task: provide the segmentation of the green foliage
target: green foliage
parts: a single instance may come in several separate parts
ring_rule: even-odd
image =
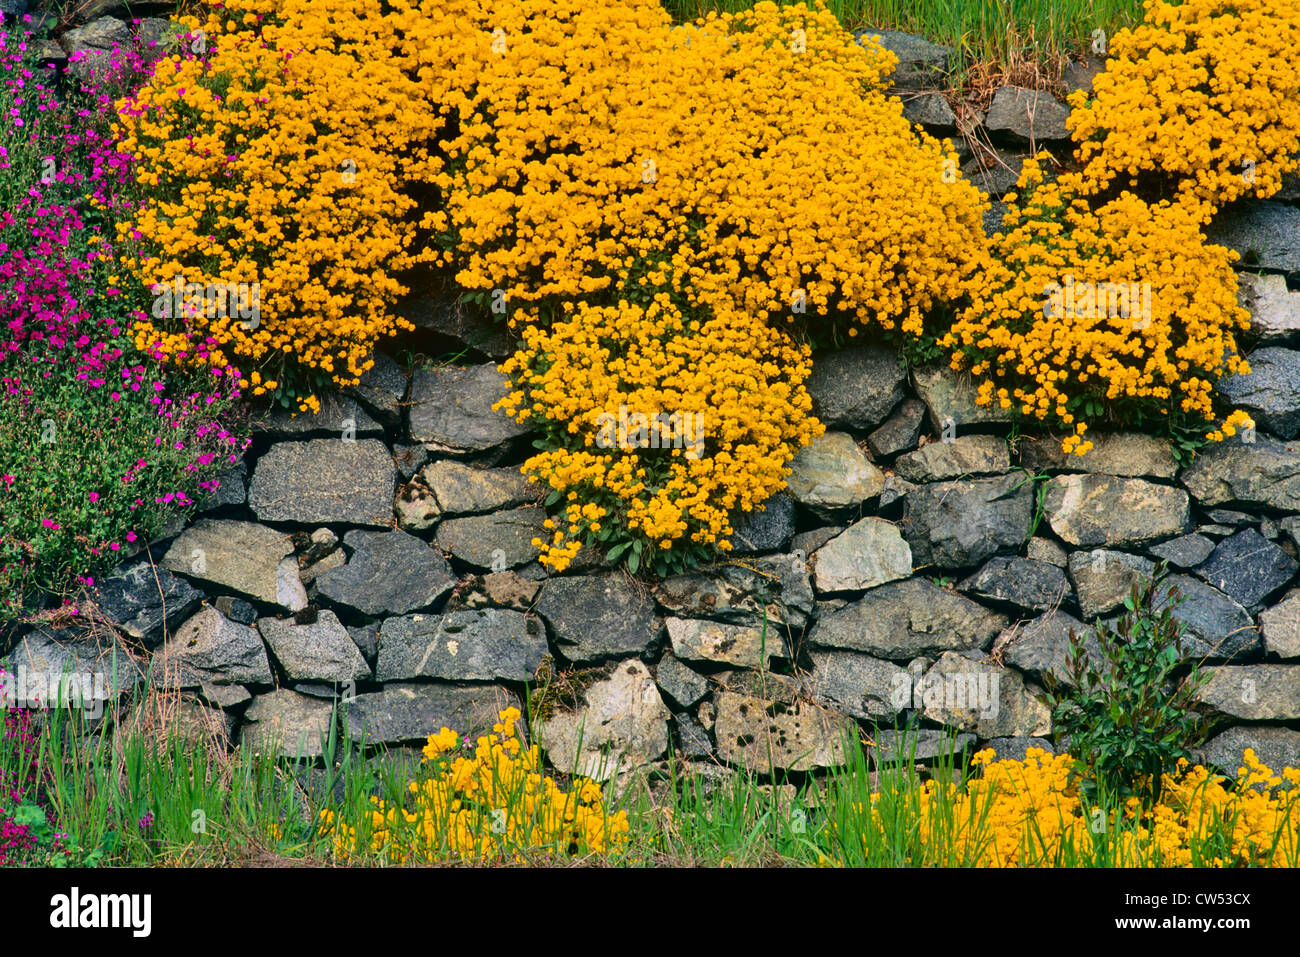
[[[1204,739],[1204,720],[1192,709],[1205,679],[1194,662],[1187,673],[1176,679],[1183,657],[1184,624],[1172,614],[1181,597],[1174,588],[1168,590],[1167,600],[1161,602],[1163,568],[1151,580],[1135,586],[1124,602],[1125,613],[1111,625],[1095,624],[1093,630],[1100,651],[1094,656],[1087,650],[1085,637],[1071,631],[1069,665],[1070,688],[1051,673],[1045,676],[1055,729],[1070,738],[1070,750],[1077,758],[1082,792],[1094,799],[1138,797],[1147,806],[1159,800],[1163,774],[1173,770],[1179,758],[1191,759],[1190,748]]]

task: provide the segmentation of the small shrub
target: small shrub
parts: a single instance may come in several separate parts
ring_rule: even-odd
[[[1268,197],[1280,189],[1283,174],[1300,169],[1300,6],[1292,0],[1146,0],[1144,22],[1111,38],[1111,58],[1093,83],[1091,94],[1075,92],[1069,122],[1088,192],[1127,187],[1154,177],[1160,187],[1220,204],[1245,196]]]
[[[1182,678],[1173,677],[1183,660],[1183,623],[1172,615],[1179,598],[1175,589],[1163,606],[1158,599],[1158,577],[1135,587],[1124,603],[1126,611],[1111,627],[1099,623],[1093,628],[1099,648],[1098,661],[1089,654],[1083,637],[1072,632],[1068,671],[1074,687],[1063,689],[1053,676],[1048,675],[1049,699],[1057,732],[1068,736],[1085,794],[1124,798],[1136,795],[1145,805],[1159,800],[1164,776],[1171,772],[1180,759],[1191,759],[1190,748],[1204,736],[1203,719],[1192,710],[1204,679],[1194,663]]]
[[[1207,437],[1220,440],[1250,419],[1238,411],[1216,425],[1214,386],[1221,376],[1250,370],[1238,355],[1235,333],[1248,328],[1250,315],[1237,304],[1232,251],[1204,242],[1199,204],[1162,202],[1150,205],[1128,192],[1096,208],[1078,190],[1078,179],[1069,175],[1047,182],[1038,161],[1026,161],[1017,194],[1011,194],[1002,232],[994,237],[981,281],[942,344],[953,351],[953,368],[967,367],[980,379],[979,398],[984,405],[996,402],[1018,414],[1069,429],[1064,451],[1085,454],[1092,444],[1083,437],[1089,423],[1108,416],[1115,423],[1139,425],[1169,434],[1183,425],[1198,425]]]

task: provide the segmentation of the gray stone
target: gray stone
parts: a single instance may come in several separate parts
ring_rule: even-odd
[[[612,657],[641,654],[657,639],[660,629],[653,602],[632,580],[621,574],[592,576],[559,577],[546,580],[539,594],[536,610],[548,623],[559,650],[568,660],[576,662],[593,662]]]
[[[815,588],[822,593],[862,590],[910,576],[912,572],[912,553],[897,526],[883,519],[868,516],[860,520],[817,550],[813,555]]]
[[[286,689],[280,689],[255,697],[244,714],[240,735],[241,751],[275,755],[291,759],[318,759],[325,753],[324,744],[331,732],[333,712],[331,702]]]
[[[1268,200],[1245,200],[1227,206],[1216,217],[1206,231],[1207,239],[1212,243],[1226,246],[1240,253],[1242,267],[1259,266],[1291,273],[1300,273],[1300,209]]]
[[[70,53],[85,50],[111,51],[115,46],[126,48],[131,40],[129,29],[123,21],[113,17],[102,17],[82,26],[71,29],[62,35],[61,41],[65,49]]]
[[[1186,626],[1184,641],[1184,657],[1188,659],[1232,660],[1255,651],[1261,644],[1260,636],[1247,610],[1218,589],[1187,575],[1171,575],[1161,582],[1153,603],[1156,610],[1170,605],[1171,593],[1176,589],[1183,600],[1174,604],[1171,615]]]
[[[778,550],[784,547],[793,535],[796,527],[796,507],[793,499],[785,493],[778,493],[766,501],[763,505],[750,512],[739,511],[733,514],[731,520],[733,531],[730,537],[733,554],[747,554]]]
[[[818,353],[805,387],[812,398],[814,415],[829,428],[841,427],[870,430],[884,421],[904,396],[903,385],[907,374],[896,351],[882,348],[852,347],[834,351]]]
[[[753,569],[738,565],[723,565],[710,570],[692,572],[667,578],[656,588],[656,599],[669,613],[682,618],[702,618],[761,627],[765,616],[769,626],[780,625],[802,628],[815,608],[808,562],[793,554],[761,557],[752,561]]]
[[[297,575],[297,564],[290,556],[294,548],[287,534],[250,522],[203,519],[184,531],[175,539],[162,560],[163,567],[189,577],[223,586],[259,601],[280,605],[294,612],[305,606],[305,592]]]
[[[942,433],[946,423],[952,428],[991,424],[1002,424],[1011,422],[1011,411],[1003,409],[995,402],[987,406],[977,405],[977,388],[969,374],[959,373],[944,364],[912,369],[912,377],[918,396],[926,404],[931,425],[935,432]]]
[[[1190,522],[1190,505],[1187,494],[1183,490],[1138,479],[1094,474],[1071,473],[1055,476],[1047,483],[1044,510],[1053,531],[1068,544],[1085,548],[1136,545],[1180,534],[1186,530]]]
[[[140,18],[135,34],[146,48],[156,44],[162,44],[171,30],[171,21],[155,17]],[[161,55],[160,50],[157,55]]]
[[[316,582],[319,594],[331,602],[372,615],[403,614],[430,606],[449,593],[456,584],[456,576],[441,554],[422,540],[398,530],[381,532],[352,530],[344,538],[345,547],[352,552],[346,564],[321,574]]]
[[[885,423],[867,436],[867,442],[872,454],[881,457],[887,457],[916,448],[926,412],[926,404],[916,399],[905,399]]]
[[[181,626],[173,639],[153,654],[152,663],[154,680],[164,687],[195,688],[207,685],[232,685],[236,684],[271,685],[273,677],[265,647],[256,629],[229,620],[214,608],[206,607]]]
[[[381,437],[384,429],[353,398],[328,393],[321,400],[321,410],[317,413],[295,413],[277,408],[253,424],[254,430],[266,433],[273,439],[292,440],[317,437],[339,441]]]
[[[974,752],[977,739],[975,735],[934,729],[908,728],[904,729],[879,729],[872,736],[873,749],[869,752],[874,765],[908,763],[916,761],[926,761]]]
[[[421,445],[409,445],[397,443],[392,446],[393,456],[401,481],[409,482],[429,459],[429,452]]]
[[[1069,558],[1069,576],[1075,587],[1081,614],[1086,619],[1092,619],[1119,608],[1135,586],[1140,586],[1151,578],[1155,570],[1154,564],[1147,559],[1122,552],[1095,548],[1092,552],[1073,552]]]
[[[982,739],[1025,736],[1043,736],[1050,732],[1050,710],[1026,686],[1018,672],[997,666],[984,654],[978,651],[960,652],[947,651],[922,678],[922,687],[913,693],[922,695],[924,717],[959,730],[972,732]]]
[[[921,37],[899,31],[889,30],[859,30],[854,32],[855,39],[860,43],[864,43],[864,37],[875,37],[882,46],[897,55],[899,61],[892,78],[894,89],[901,90],[941,89],[945,86],[952,53],[950,48],[935,44]]]
[[[803,559],[842,532],[846,526],[824,526],[810,531],[797,534],[791,539],[791,554]]]
[[[1300,590],[1293,590],[1274,606],[1263,611],[1258,618],[1265,649],[1271,654],[1283,659],[1300,658]]]
[[[898,660],[909,660],[919,655],[935,655],[949,650],[985,649],[1007,624],[1007,619],[960,595],[946,590],[920,578],[912,578],[871,589],[859,600],[818,618],[807,637],[810,646],[860,651],[877,657]]]
[[[1010,469],[1010,457],[1006,442],[1001,437],[985,435],[963,435],[951,440],[927,443],[914,452],[902,456],[893,464],[897,474],[910,482],[921,483],[959,478],[971,475],[1003,473]]]
[[[500,710],[520,706],[519,698],[502,688],[490,685],[459,687],[437,684],[393,683],[376,692],[360,694],[346,704],[347,733],[351,740],[372,745],[391,745],[424,741],[445,726],[472,740],[477,733],[490,729],[497,721]]]
[[[796,454],[790,464],[791,472],[787,480],[790,493],[796,500],[820,515],[829,515],[839,509],[857,507],[863,502],[880,494],[886,484],[883,473],[870,462],[849,434],[841,432],[827,432]]]
[[[317,439],[304,442],[285,442],[274,445],[257,462],[249,492],[249,505],[261,521],[305,523],[338,523],[388,527],[392,522],[396,472],[391,455],[383,442],[371,439],[350,442],[337,439]]]
[[[1227,526],[1242,527],[1255,524],[1256,518],[1249,513],[1226,509],[1209,509],[1207,515],[1212,522]]]
[[[247,465],[242,461],[236,466],[220,472],[211,479],[217,483],[216,488],[203,495],[200,506],[200,511],[211,511],[221,508],[240,506],[247,501]]]
[[[1069,134],[1064,123],[1069,115],[1069,109],[1058,101],[1049,92],[1032,89],[1004,86],[995,93],[984,124],[989,130],[1007,132],[1023,140],[1034,142],[1068,139]]]
[[[947,100],[942,94],[935,92],[926,92],[904,98],[904,115],[910,122],[921,124],[928,127],[952,128],[956,127],[956,118]]]
[[[172,575],[166,567],[156,567],[145,557],[124,564],[95,585],[92,596],[95,606],[105,620],[121,631],[150,648],[154,647],[196,608],[203,597],[202,593],[183,580]]]
[[[517,572],[507,571],[487,574],[483,576],[481,586],[476,583],[473,590],[465,598],[467,607],[482,607],[486,606],[508,608],[518,611],[530,611],[541,586],[540,581],[530,579]]]
[[[749,668],[768,668],[772,657],[789,657],[788,653],[779,635],[766,633],[760,628],[699,619],[685,619],[669,617],[665,622],[673,652],[678,658],[694,661],[722,662]]]
[[[690,708],[704,698],[709,688],[707,680],[701,675],[683,663],[670,652],[666,651],[656,667],[656,681],[661,691],[680,707]]]
[[[1209,557],[1214,548],[1214,542],[1200,534],[1191,533],[1148,548],[1147,552],[1156,558],[1167,561],[1171,567],[1182,569],[1191,568],[1199,564]]]
[[[439,460],[424,467],[420,474],[423,482],[434,494],[442,513],[449,515],[482,513],[517,507],[538,499],[538,486],[531,482],[516,468],[476,468],[450,460]]]
[[[1104,72],[1105,68],[1104,59],[1094,58],[1088,62],[1082,63],[1073,61],[1066,63],[1062,70],[1061,80],[1068,94],[1080,89],[1086,92],[1091,92],[1093,81],[1098,74]]]
[[[355,643],[332,611],[319,611],[313,623],[298,624],[292,619],[281,620],[265,618],[259,620],[258,629],[290,681],[310,681],[343,682],[369,678],[371,671]]]
[[[679,713],[673,715],[678,734],[679,750],[682,755],[689,759],[705,759],[713,757],[714,751],[707,732],[689,714]]]
[[[1021,465],[1034,471],[1049,470],[1095,473],[1125,477],[1175,478],[1177,466],[1168,440],[1138,433],[1103,433],[1088,436],[1094,447],[1082,456],[1064,452],[1058,439],[1050,437],[1023,437],[1019,445]]]
[[[506,395],[505,381],[493,363],[467,367],[444,366],[415,370],[411,388],[410,429],[412,439],[435,451],[458,453],[483,451],[530,432],[529,426],[516,423],[503,411],[494,410],[492,406]]]
[[[1278,775],[1284,768],[1300,768],[1300,731],[1279,727],[1246,727],[1238,726],[1229,728],[1209,741],[1204,748],[1206,762],[1214,765],[1226,774],[1235,778],[1238,769],[1244,766],[1244,754],[1247,749],[1252,749],[1259,760]]]
[[[642,661],[630,660],[621,663],[609,677],[590,686],[584,694],[582,705],[574,710],[557,714],[541,725],[538,736],[551,764],[561,772],[578,774],[602,782],[610,780],[620,772],[645,765],[664,754],[668,746],[668,719],[671,715],[660,696],[653,677]]]
[[[1300,442],[1284,443],[1266,435],[1257,435],[1254,442],[1243,442],[1239,433],[1235,437],[1213,445],[1198,456],[1195,462],[1182,472],[1180,481],[1201,505],[1208,506],[1233,503],[1300,512]]]
[[[997,200],[992,200],[988,209],[983,215],[983,225],[986,236],[992,237],[1001,231],[1008,205]],[[1007,187],[996,195],[1004,193],[1012,187]],[[985,186],[985,192],[992,192],[989,188]]]
[[[537,507],[526,507],[487,514],[442,520],[434,538],[438,547],[449,552],[456,558],[478,568],[502,571],[524,565],[538,557],[538,548],[532,544],[534,539],[548,540],[549,534],[544,527],[546,516],[544,509]]]
[[[990,155],[987,150],[982,150],[981,155],[973,157],[961,166],[962,177],[987,194],[993,200],[998,200],[1016,188],[1022,170],[1025,157],[1011,154],[999,150]],[[994,232],[999,231],[1001,227],[1001,220]]]
[[[60,703],[97,710],[116,701],[119,695],[138,686],[143,679],[142,668],[116,637],[68,628],[55,629],[39,625],[23,637],[5,657],[6,668],[15,684],[13,694],[18,695],[18,669],[25,669],[25,699],[31,706],[50,706],[57,703],[51,699],[49,682],[57,678],[59,685],[56,691]],[[44,694],[37,688],[43,679],[45,683]]]
[[[1219,542],[1208,560],[1196,568],[1194,574],[1220,590],[1249,611],[1258,610],[1269,597],[1292,580],[1300,566],[1292,557],[1251,528],[1247,528]]]
[[[850,651],[819,651],[811,653],[812,670],[803,676],[804,691],[821,705],[863,720],[881,720],[894,717],[902,707],[908,707],[906,690],[910,685],[910,677],[905,669],[893,663]]]
[[[1065,549],[1053,540],[1036,536],[1028,542],[1026,548],[1026,556],[1031,560],[1048,563],[1064,569],[1068,563],[1068,557]]]
[[[1070,585],[1063,571],[1056,565],[1016,556],[994,556],[980,570],[960,583],[959,589],[984,600],[1012,605],[1020,611],[1040,612],[1057,607],[1070,598]]]
[[[494,608],[451,612],[443,615],[417,615],[389,618],[380,626],[375,679],[383,682],[428,677],[459,681],[531,680],[547,652],[546,638],[541,624],[517,611]]]
[[[1249,721],[1289,721],[1300,720],[1300,666],[1280,664],[1249,665],[1213,667],[1204,669],[1209,678],[1201,691],[1200,700],[1214,712]]]
[[[360,383],[351,390],[362,404],[374,415],[390,427],[396,426],[401,420],[401,405],[406,396],[408,381],[404,372],[393,358],[383,353],[375,353],[373,357],[374,365],[360,376]]]
[[[489,357],[503,358],[509,355],[513,349],[511,337],[504,323],[495,321],[486,311],[455,300],[453,294],[438,295],[414,294],[399,301],[399,313],[408,318],[418,329],[427,329],[459,340]]]
[[[998,760],[1007,760],[1022,761],[1026,759],[1028,750],[1036,748],[1044,751],[1049,755],[1055,755],[1055,747],[1049,738],[1022,736],[1016,737],[997,738],[988,742],[987,746],[993,749]]]
[[[212,601],[212,605],[224,616],[237,623],[247,625],[253,625],[258,617],[258,613],[255,607],[244,600],[230,596],[220,596]]]
[[[823,709],[802,701],[788,703],[728,691],[718,694],[714,733],[719,757],[726,762],[760,774],[781,770],[802,771],[841,766],[845,763],[845,744],[857,731],[851,719],[840,713]]]
[[[349,635],[368,663],[372,663],[376,661],[378,649],[378,634],[380,625],[376,623],[370,623],[365,625],[348,627]]]
[[[1288,289],[1285,276],[1277,274],[1254,275],[1247,273],[1238,274],[1239,290],[1239,302],[1252,314],[1251,331],[1262,345],[1291,345],[1300,344],[1300,292],[1293,292]]]
[[[1095,667],[1101,667],[1101,647],[1094,630],[1065,612],[1055,610],[1025,623],[1019,623],[998,636],[993,648],[993,656],[1020,670],[1040,678],[1049,674],[1066,686],[1073,686],[1070,668],[1072,649],[1070,639],[1071,631],[1082,644],[1085,661]]]
[[[1277,347],[1259,348],[1248,356],[1251,374],[1226,376],[1218,381],[1217,390],[1232,406],[1249,414],[1259,428],[1265,429],[1283,439],[1293,439],[1300,431],[1300,352]]]
[[[916,567],[964,568],[977,565],[1001,550],[1016,551],[1027,539],[1033,510],[1034,492],[1027,476],[1013,473],[1009,475],[961,481],[931,483],[917,487],[908,494],[904,530]]]

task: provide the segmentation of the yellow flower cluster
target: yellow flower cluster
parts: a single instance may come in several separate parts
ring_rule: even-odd
[[[984,772],[961,787],[951,782],[928,781],[922,786],[916,811],[921,843],[952,841],[959,859],[993,867],[1052,866],[1068,852],[1086,852],[1100,841],[1112,841],[1114,866],[1209,867],[1265,866],[1288,867],[1300,866],[1300,769],[1287,769],[1276,775],[1247,748],[1235,782],[1180,760],[1176,773],[1165,776],[1159,802],[1146,811],[1132,798],[1108,820],[1083,802],[1070,774],[1072,758],[1031,747],[1022,761],[994,760],[993,750],[981,751],[973,760]],[[883,828],[878,813],[873,809],[873,819]]]
[[[1146,0],[1144,22],[1112,37],[1109,66],[1094,81],[1091,97],[1077,90],[1068,124],[1078,145],[1077,153],[1088,191],[1101,191],[1116,183],[1132,185],[1142,173],[1154,171],[1176,181],[1179,192],[1219,203],[1250,195],[1264,198],[1279,191],[1282,175],[1300,167],[1300,0]]]
[[[1250,371],[1236,353],[1234,330],[1248,329],[1249,314],[1237,304],[1232,251],[1204,243],[1199,205],[1187,202],[1149,204],[1127,192],[1097,208],[1079,194],[1074,174],[1046,183],[1038,159],[1026,161],[1019,184],[1021,195],[1010,195],[1007,215],[984,263],[984,279],[941,343],[954,351],[953,367],[968,366],[981,381],[979,401],[1072,427],[1064,451],[1085,454],[1092,446],[1084,437],[1088,407],[1139,408],[1167,415],[1171,409],[1213,424],[1213,384],[1224,374]],[[1248,417],[1235,412],[1220,428],[1229,434]]]
[[[370,811],[363,820],[351,824],[330,809],[321,812],[319,834],[331,838],[335,854],[344,860],[370,851],[395,864],[427,863],[450,860],[525,859],[525,854],[564,855],[600,854],[625,845],[629,829],[626,811],[607,813],[599,785],[580,777],[564,792],[550,776],[544,776],[537,746],[525,746],[517,725],[522,714],[513,706],[501,712],[492,734],[478,737],[471,756],[456,753],[460,748],[459,736],[447,727],[428,737],[420,777],[409,784],[406,799],[399,805],[372,796]]]
[[[567,529],[556,529],[552,542],[535,541],[550,566],[563,570],[585,539],[606,541],[611,520],[664,550],[682,540],[728,548],[729,512],[754,509],[783,486],[794,453],[824,430],[811,415],[811,401],[802,384],[810,370],[809,349],[795,346],[784,332],[723,302],[712,317],[690,319],[663,293],[646,307],[624,301],[611,306],[565,305],[564,316],[547,328],[535,323],[523,328],[524,347],[503,366],[513,387],[503,403],[509,412],[546,434],[551,448],[529,459],[524,469],[566,498]]]
[[[409,222],[415,206],[407,188],[431,179],[442,163],[429,149],[434,122],[412,47],[419,26],[433,21],[403,0],[234,0],[214,7],[205,22],[183,17],[185,52],[163,60],[140,92],[117,103],[118,150],[136,157],[145,203],[119,227],[126,271],[150,293],[179,281],[201,288],[240,285],[259,307],[252,317],[214,302],[192,314],[149,314],[136,326],[139,347],[184,359],[195,337],[208,340],[207,362],[241,368],[254,395],[280,388],[294,392],[302,409],[318,409],[315,386],[354,384],[365,369],[375,340],[409,324],[389,310],[403,289],[395,274],[425,257]]]
[[[459,134],[446,141],[447,256],[462,287],[485,292],[501,289],[513,303],[598,296],[612,303],[634,286],[681,289],[686,304],[728,298],[758,318],[832,312],[859,324],[918,329],[926,309],[962,294],[968,268],[952,251],[982,242],[982,202],[976,189],[956,174],[956,153],[907,123],[899,100],[885,96],[881,85],[897,58],[874,42],[858,43],[823,5],[758,3],[751,11],[718,15],[675,28],[657,2],[588,3],[583,0],[469,1],[442,49],[448,57],[438,98],[458,116]]]

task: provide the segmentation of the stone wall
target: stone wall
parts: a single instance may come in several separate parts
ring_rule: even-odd
[[[109,672],[113,692],[140,692],[147,680],[182,697],[180,719],[216,725],[230,746],[246,742],[313,756],[332,719],[372,747],[410,748],[441,727],[479,727],[549,674],[540,740],[554,765],[600,776],[676,755],[702,765],[809,771],[841,762],[844,725],[859,724],[882,755],[898,749],[894,726],[915,727],[918,758],[983,742],[1013,757],[1031,743],[1048,746],[1049,714],[1038,698],[1045,673],[1063,674],[1070,630],[1116,615],[1131,585],[1167,561],[1195,657],[1213,674],[1202,698],[1215,727],[1205,757],[1231,773],[1249,745],[1271,766],[1300,765],[1300,441],[1300,292],[1300,211],[1285,201],[1239,203],[1217,220],[1211,237],[1243,251],[1260,276],[1242,273],[1243,300],[1254,314],[1250,376],[1225,382],[1221,392],[1256,417],[1259,433],[1216,446],[1182,469],[1164,442],[1138,434],[1097,435],[1087,457],[1065,459],[1053,437],[1012,438],[1006,417],[975,406],[971,386],[940,366],[906,372],[893,355],[863,347],[819,356],[809,388],[828,433],[795,461],[789,489],[759,514],[739,518],[731,560],[665,581],[634,579],[587,553],[558,577],[535,562],[545,511],[518,467],[531,450],[528,432],[491,409],[502,388],[493,361],[510,351],[502,332],[432,296],[414,296],[402,309],[418,326],[347,395],[331,397],[317,417],[263,416],[250,452],[188,526],[173,528],[78,601],[78,612],[8,637],[9,668]],[[895,89],[913,119],[942,136],[979,125],[997,155],[963,153],[963,170],[996,198],[1009,189],[1027,148],[1064,137],[1064,107],[1046,93],[1005,88],[975,115],[958,118],[937,90],[949,53],[914,37],[884,35],[902,61]],[[126,33],[125,22],[101,19],[48,45],[49,62]],[[462,353],[469,364],[398,363],[396,350]],[[1067,71],[1065,88],[1088,85],[1097,65]],[[1278,200],[1300,197],[1293,181]]]
[[[661,581],[637,580],[585,553],[562,575],[551,575],[534,559],[546,512],[517,467],[532,450],[527,432],[490,408],[503,389],[493,362],[404,368],[384,354],[359,388],[329,400],[319,416],[264,415],[249,453],[194,518],[132,558],[78,603],[81,616],[32,628],[11,648],[10,669],[111,671],[115,656],[119,691],[150,682],[181,694],[184,719],[215,718],[231,745],[258,741],[314,757],[335,705],[351,739],[394,748],[417,746],[434,730],[480,726],[547,676],[567,693],[547,695],[539,737],[553,764],[602,776],[667,757],[753,769],[814,770],[842,761],[842,727],[856,721],[884,754],[896,746],[895,725],[917,728],[918,757],[933,757],[952,740],[958,748],[990,742],[1007,754],[1047,741],[1050,714],[1038,698],[1044,673],[1063,675],[1070,630],[1117,614],[1128,588],[1164,559],[1186,599],[1175,612],[1188,625],[1189,652],[1213,674],[1202,697],[1215,726],[1207,758],[1232,771],[1247,744],[1273,765],[1300,765],[1300,589],[1295,588],[1300,530],[1300,402],[1283,409],[1263,399],[1253,443],[1234,438],[1180,470],[1165,442],[1138,434],[1102,435],[1089,455],[1067,460],[1053,437],[1010,438],[1006,418],[975,406],[970,385],[940,366],[906,372],[892,354],[849,348],[818,359],[809,385],[828,433],[794,460],[789,491],[737,523],[736,554],[719,565]]]

